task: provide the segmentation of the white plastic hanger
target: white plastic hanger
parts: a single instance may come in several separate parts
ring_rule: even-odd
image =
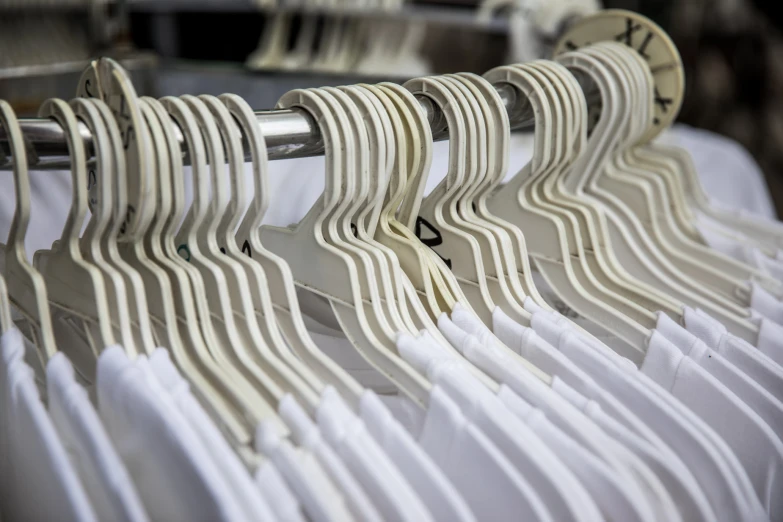
[[[455,76],[466,84],[471,86],[489,119],[489,115],[494,124],[487,127],[487,174],[472,188],[472,192],[466,195],[467,201],[463,208],[474,213],[503,230],[495,233],[509,242],[504,248],[504,275],[517,298],[523,301],[529,295],[542,306],[549,308],[535,288],[532,276],[523,234],[516,226],[490,213],[485,200],[495,187],[505,179],[509,155],[510,129],[508,113],[496,89],[484,79],[471,73],[461,73]]]
[[[656,323],[656,317],[652,312],[636,302],[639,297],[611,271],[602,257],[592,255],[592,243],[596,232],[590,227],[592,223],[579,214],[578,209],[560,204],[552,199],[551,191],[547,191],[546,180],[551,173],[533,178],[527,187],[531,203],[541,210],[559,218],[565,227],[567,240],[573,253],[577,253],[578,262],[571,263],[581,276],[580,283],[597,298],[645,328],[653,328]],[[573,109],[568,100],[568,94],[563,80],[540,62],[533,62],[516,66],[532,75],[544,89],[555,119],[555,156],[558,160],[554,173],[561,172],[569,167],[572,159],[568,149],[572,133]]]
[[[11,309],[7,288],[4,277],[0,274],[0,334],[4,334],[15,326],[12,320]]]
[[[270,298],[274,307],[274,315],[281,330],[291,348],[321,379],[333,385],[345,400],[356,404],[362,394],[363,388],[316,346],[306,329],[299,306],[293,277],[287,264],[279,257],[267,250],[261,242],[259,231],[263,217],[268,205],[269,194],[267,176],[267,151],[264,138],[251,108],[242,98],[233,94],[224,94],[219,97],[235,119],[249,145],[254,183],[254,198],[236,234],[236,242],[242,253],[265,270]]]
[[[72,184],[72,198],[71,205],[58,246],[49,251],[41,271],[47,290],[49,301],[65,311],[82,319],[86,326],[91,325],[96,329],[87,328],[86,334],[95,353],[115,343],[106,289],[101,272],[83,259],[79,246],[79,233],[87,211],[87,177],[85,152],[74,112],[64,100],[50,99],[43,103],[39,111],[39,116],[53,118],[64,130],[70,156]]]
[[[447,267],[442,274],[433,261],[434,253],[417,239],[407,224],[397,221],[395,214],[402,203],[406,194],[412,194],[407,210],[414,221],[416,216],[421,198],[425,183],[423,173],[429,171],[432,153],[432,139],[431,130],[421,111],[419,104],[410,92],[403,88],[389,84],[374,86],[362,84],[382,101],[391,117],[396,138],[395,156],[387,191],[376,228],[375,239],[393,250],[411,284],[405,289],[409,302],[421,299],[432,319],[436,319],[441,313],[450,311],[459,298],[455,291],[459,286],[455,280],[450,288],[447,284],[446,278],[454,279]],[[408,176],[418,177],[419,183],[411,189],[413,183],[408,183]],[[414,295],[411,290],[419,294]]]
[[[39,348],[44,363],[57,352],[53,331],[46,287],[43,277],[28,261],[25,248],[25,239],[30,217],[30,209],[31,205],[29,176],[24,138],[14,111],[6,101],[0,99],[0,121],[5,129],[13,161],[13,171],[16,205],[12,222],[9,229],[8,240],[5,246],[5,275],[9,299],[35,327],[36,344]],[[5,327],[11,323],[4,323]]]
[[[637,353],[638,347],[646,345],[647,330],[594,297],[593,291],[588,292],[582,283],[590,276],[577,259],[572,259],[564,225],[550,214],[531,204],[534,196],[526,182],[559,166],[554,143],[556,134],[552,120],[552,112],[543,89],[531,74],[516,67],[500,67],[487,72],[484,76],[491,84],[512,84],[528,101],[535,117],[535,142],[533,159],[523,170],[493,194],[488,201],[488,206],[492,212],[517,225],[524,231],[530,253],[547,282],[570,307],[624,341],[623,349],[629,354]]]
[[[469,134],[466,125],[475,130],[475,124],[472,120],[466,124],[464,113],[460,108],[460,102],[451,89],[434,77],[410,80],[403,86],[415,95],[426,96],[440,108],[446,118],[450,137],[449,164],[446,178],[422,201],[417,220],[417,230],[426,227],[442,240],[434,249],[454,273],[468,301],[485,324],[491,324],[491,314],[495,307],[486,278],[486,273],[478,241],[472,235],[457,228],[455,222],[463,222],[457,218],[457,196],[461,193],[462,185],[475,176],[477,169],[477,140],[472,143],[472,148],[468,149],[469,139],[476,134]]]
[[[243,380],[220,368],[213,358],[210,349],[216,349],[216,344],[207,345],[202,334],[187,273],[179,269],[164,252],[167,245],[162,238],[172,237],[171,228],[178,226],[184,204],[184,191],[181,175],[182,163],[180,147],[173,132],[171,118],[159,102],[145,98],[139,102],[146,116],[150,121],[155,118],[164,130],[165,140],[155,142],[156,148],[153,155],[155,168],[153,172],[135,174],[153,176],[153,181],[157,182],[160,196],[158,218],[164,222],[162,230],[155,225],[144,238],[144,242],[131,244],[123,253],[124,257],[140,274],[144,280],[155,329],[171,351],[175,362],[191,382],[194,393],[199,397],[212,418],[217,419],[228,433],[232,442],[237,446],[250,445],[255,426],[260,419],[274,417],[274,412]],[[177,166],[180,179],[175,180]],[[176,248],[170,247],[176,258]],[[162,231],[161,237],[154,236]]]
[[[346,162],[344,154],[353,144],[352,136],[340,131],[348,126],[347,121],[339,125],[334,115],[339,113],[337,108],[329,105],[312,91],[294,90],[283,96],[278,103],[279,108],[298,107],[308,111],[318,124],[324,138],[326,169],[325,193],[297,226],[293,229],[264,226],[261,230],[261,239],[269,248],[288,262],[297,284],[327,299],[338,318],[343,330],[356,348],[373,366],[390,379],[403,391],[420,404],[425,404],[430,386],[416,372],[394,354],[394,333],[384,327],[370,314],[364,313],[369,307],[361,297],[361,284],[356,266],[352,258],[341,249],[330,244],[338,237],[335,221],[327,218],[341,207],[345,208],[350,201],[341,200],[350,187],[351,176],[343,176],[344,170],[351,167],[351,161]],[[319,259],[318,264],[312,264],[311,259]]]
[[[551,173],[542,183],[543,193],[547,199],[564,208],[568,208],[579,223],[579,227],[585,247],[586,259],[594,274],[603,274],[602,281],[608,288],[642,306],[651,312],[663,311],[679,321],[681,317],[682,305],[657,289],[635,278],[625,271],[617,259],[602,215],[596,208],[583,198],[570,196],[564,192],[562,183],[557,183],[563,177]],[[567,167],[574,171],[575,176],[589,168],[590,147],[595,146],[600,149],[600,135],[594,134],[587,141],[587,106],[584,96],[572,75],[562,66],[554,62],[538,61],[537,65],[551,73],[551,77],[556,77],[564,90],[561,94],[563,103],[569,110],[566,144],[574,144],[570,151],[572,164]],[[573,133],[568,132],[568,127],[573,128]]]
[[[108,227],[112,217],[113,183],[113,149],[106,125],[96,106],[104,103],[98,99],[76,98],[70,104],[78,119],[85,123],[93,138],[96,161],[95,169],[89,171],[89,179],[93,184],[88,190],[97,189],[96,197],[91,203],[92,214],[79,243],[83,259],[102,274],[106,290],[115,335],[131,358],[135,358],[138,353],[136,342],[131,330],[128,297],[122,276],[104,257],[100,244],[100,237]]]
[[[258,328],[253,329],[247,315],[234,314],[228,288],[229,278],[223,267],[216,264],[213,249],[221,256],[214,231],[219,219],[207,219],[210,215],[209,186],[211,182],[221,205],[225,208],[228,194],[222,185],[225,181],[223,146],[211,115],[206,107],[196,99],[189,97],[188,101],[167,97],[161,101],[180,126],[185,136],[191,159],[194,193],[192,205],[177,235],[178,252],[186,252],[188,265],[197,271],[203,284],[208,312],[203,311],[204,301],[201,301],[201,317],[211,322],[215,336],[213,345],[209,345],[212,355],[222,369],[253,388],[254,393],[248,396],[261,403],[264,415],[275,418],[274,409],[285,393],[276,380],[261,368],[253,350],[264,342]],[[238,299],[248,298],[245,279],[245,287]],[[216,176],[223,176],[218,185],[214,183]],[[251,319],[256,319],[250,303]],[[192,283],[198,276],[190,273]],[[212,170],[212,182],[208,175]],[[204,147],[205,140],[209,147]]]
[[[589,176],[581,162],[587,158],[580,159],[565,178],[557,181],[565,193],[573,193],[577,198],[597,204],[601,202],[602,212],[608,212],[611,218],[606,221],[612,241],[612,248],[618,256],[624,267],[636,277],[660,288],[689,304],[697,302],[711,310],[715,309],[715,299],[698,297],[689,287],[695,286],[688,278],[680,276],[678,272],[658,250],[648,237],[643,227],[631,213],[623,214],[623,206],[606,192],[589,183]],[[617,99],[616,86],[606,67],[609,58],[584,52],[580,53],[573,52],[562,55],[557,59],[571,70],[592,77],[607,102],[602,105],[605,112],[618,106],[612,100]],[[618,118],[622,122],[635,121],[628,117],[624,117],[614,112],[606,112],[600,119],[607,121],[612,118]],[[591,139],[597,140],[606,136],[595,131]],[[625,215],[623,219],[614,216]],[[713,298],[721,299],[717,295]]]
[[[95,106],[107,127],[109,141],[113,150],[114,163],[109,167],[109,174],[112,190],[107,201],[101,202],[111,210],[111,218],[99,240],[99,246],[102,250],[104,259],[122,275],[127,294],[132,331],[138,348],[149,354],[156,346],[152,329],[143,280],[137,271],[125,262],[120,255],[117,242],[125,216],[126,202],[124,193],[127,182],[123,144],[118,125],[108,106],[100,100],[92,99]]]
[[[203,96],[198,99],[205,106],[201,107],[195,100],[188,98],[192,106],[199,106],[199,113],[206,109],[212,114],[214,127],[207,125],[207,130],[210,134],[219,129],[224,148],[229,152],[228,160],[229,176],[216,167],[215,161],[220,161],[220,153],[213,158],[212,165],[213,204],[207,218],[211,222],[217,224],[206,227],[207,236],[202,251],[210,250],[211,258],[222,271],[226,279],[232,306],[238,315],[236,325],[244,318],[243,327],[251,343],[251,353],[259,365],[271,374],[278,372],[277,382],[292,392],[305,407],[315,408],[317,401],[314,386],[321,392],[324,384],[291,353],[281,337],[273,320],[265,279],[261,270],[242,254],[236,245],[234,234],[242,214],[236,210],[241,207],[243,212],[246,207],[243,166],[244,162],[240,137],[228,111],[216,98]],[[270,320],[265,323],[267,335],[263,334],[254,302],[261,302],[261,291],[267,295],[264,308]],[[270,341],[280,347],[274,351],[270,349]],[[254,275],[252,279],[247,276],[250,271]],[[243,197],[237,200],[240,191]]]
[[[620,168],[607,170],[606,175],[599,177],[598,182],[627,203],[633,212],[638,215],[647,228],[677,266],[692,277],[717,290],[741,305],[746,305],[749,301],[749,289],[746,281],[755,271],[694,241],[679,229],[672,213],[677,208],[670,205],[671,199],[666,193],[662,180],[634,163],[628,164],[622,156],[619,156]],[[624,170],[632,170],[632,173],[623,173]],[[768,283],[780,286],[776,281]]]

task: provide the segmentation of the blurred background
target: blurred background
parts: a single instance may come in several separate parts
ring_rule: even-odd
[[[255,109],[272,108],[280,95],[293,88],[390,80],[398,82],[425,74],[467,71],[482,73],[494,66],[548,56],[559,35],[574,21],[601,8],[626,8],[648,16],[667,30],[680,50],[686,71],[687,94],[677,122],[725,135],[745,148],[762,169],[777,216],[783,215],[783,19],[776,2],[741,0],[188,0],[0,0],[0,98],[10,101],[20,116],[33,116],[42,101],[52,96],[72,98],[78,78],[90,58],[111,55],[131,72],[138,94],[154,96],[233,92],[243,96]]]

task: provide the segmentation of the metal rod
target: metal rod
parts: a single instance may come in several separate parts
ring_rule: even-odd
[[[318,128],[311,116],[301,109],[257,111],[255,114],[266,141],[269,159],[273,160],[306,157],[324,154],[323,141]],[[62,128],[51,119],[21,119],[20,124],[25,137],[29,168],[36,170],[50,170],[69,169],[70,162],[67,145]],[[519,128],[532,124],[532,114],[527,107],[520,106],[516,89],[509,84],[496,87],[510,115],[512,128]],[[441,141],[449,138],[444,116],[434,103],[422,96],[419,101],[432,128],[434,141]],[[10,170],[13,160],[10,154],[5,128],[0,125],[0,170]],[[79,129],[89,156],[93,162],[92,137],[87,127],[80,121]],[[188,163],[185,140],[175,123],[175,130],[183,152],[183,159]],[[246,151],[246,160],[250,160],[249,151]]]

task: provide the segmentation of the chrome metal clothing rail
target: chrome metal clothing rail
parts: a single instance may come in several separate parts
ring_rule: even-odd
[[[311,116],[301,109],[255,111],[255,115],[266,141],[269,159],[273,160],[323,155],[323,141],[318,128]],[[19,119],[26,142],[29,168],[36,170],[51,170],[66,169],[70,166],[67,143],[62,129],[55,121],[48,119]],[[528,127],[534,120],[525,99],[518,94],[515,88],[509,85],[501,85],[496,88],[509,113],[512,128]],[[434,141],[447,140],[448,134],[445,118],[438,107],[425,96],[420,96],[419,102],[432,128]],[[5,128],[0,125],[0,170],[10,170],[13,161],[10,152]],[[89,157],[93,158],[92,137],[87,127],[80,122],[79,127]],[[185,140],[175,123],[175,130],[183,152],[183,159],[188,163]],[[250,160],[248,150],[246,160]]]

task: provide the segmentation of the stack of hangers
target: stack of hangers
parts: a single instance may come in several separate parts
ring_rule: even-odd
[[[17,202],[0,287],[2,366],[0,377],[0,503],[3,520],[393,520],[694,521],[783,520],[783,328],[782,225],[716,208],[706,200],[686,153],[650,141],[655,93],[648,63],[620,43],[599,43],[558,58],[495,68],[484,75],[460,74],[415,79],[405,83],[294,90],[281,97],[277,108],[302,108],[316,120],[325,142],[325,191],[302,220],[288,228],[260,226],[272,194],[268,193],[265,140],[249,106],[236,95],[136,98],[119,68],[99,79],[104,94],[120,85],[127,118],[120,118],[100,99],[48,100],[39,113],[58,122],[66,132],[72,164],[73,203],[60,240],[28,262],[23,245],[31,211],[25,143],[12,109],[0,101],[0,122],[10,137]],[[493,85],[512,84],[535,115],[535,151],[529,165],[506,182],[509,116]],[[416,97],[425,96],[443,112],[449,128],[449,168],[441,183],[424,198],[432,151],[432,132]],[[588,106],[575,73],[601,89],[601,117],[588,134]],[[183,159],[174,124],[185,138],[194,198],[185,202]],[[90,128],[97,164],[89,171],[77,121]],[[245,186],[243,145],[251,152],[254,187]]]

